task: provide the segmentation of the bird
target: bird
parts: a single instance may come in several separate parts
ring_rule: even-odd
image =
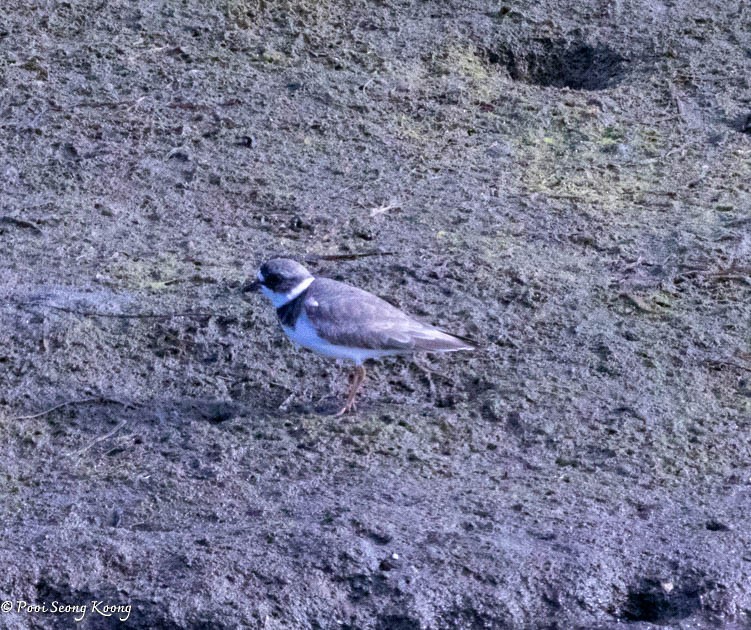
[[[473,343],[416,320],[401,310],[373,294],[357,287],[325,277],[314,277],[306,267],[294,260],[286,258],[274,258],[263,263],[254,279],[249,280],[242,286],[245,293],[260,291],[273,305],[284,333],[294,343],[325,357],[350,361],[355,364],[345,404],[335,415],[340,416],[355,409],[355,397],[365,378],[364,361],[390,356],[412,354],[418,352],[450,352],[477,349]]]

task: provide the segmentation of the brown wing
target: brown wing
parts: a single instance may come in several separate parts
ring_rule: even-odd
[[[353,347],[388,350],[398,352],[472,350],[473,346],[434,327],[418,322],[385,301],[370,293],[330,279],[318,278],[308,288],[304,306],[306,314],[323,338],[333,344]]]

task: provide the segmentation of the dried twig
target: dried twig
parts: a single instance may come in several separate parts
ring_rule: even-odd
[[[13,225],[20,228],[25,228],[34,230],[38,233],[42,233],[42,229],[37,225],[33,222],[22,219],[16,217],[8,216],[0,216],[0,224],[8,224]]]
[[[631,406],[627,405],[622,405],[613,409],[613,413],[624,414],[628,414],[639,420],[643,421],[645,424],[648,422],[648,418],[641,412],[637,409]]]
[[[674,85],[671,83],[669,84],[670,94],[672,99],[675,105],[677,112],[681,119],[685,121],[687,120],[687,116],[686,109],[684,102],[680,97]]]
[[[642,265],[651,266],[651,263],[644,261],[643,257],[639,256],[636,260],[626,264],[622,269],[622,272],[631,271]]]
[[[289,410],[289,406],[296,396],[296,392],[292,392],[278,407],[278,410],[284,412],[282,413],[287,413]]]
[[[411,363],[411,365],[417,368],[424,373],[428,381],[431,396],[431,400],[437,398],[437,389],[433,380],[432,376],[437,376],[445,382],[453,386],[457,385],[454,379],[440,372],[425,364],[419,359],[416,356]]]
[[[725,227],[740,227],[745,225],[751,223],[751,217],[745,217],[729,221],[724,224]]]
[[[376,251],[372,252],[368,252],[348,254],[326,255],[317,256],[314,258],[308,259],[312,262],[317,260],[332,261],[344,261],[355,260],[361,258],[377,256],[387,256],[394,255],[394,252],[385,252]]]
[[[648,306],[644,301],[637,297],[626,292],[619,293],[619,297],[625,300],[635,307],[639,310],[643,312],[654,314],[656,311]]]
[[[37,413],[28,415],[11,417],[9,420],[13,421],[33,419],[47,415],[61,408],[68,406],[96,402],[117,404],[129,407],[133,407],[130,404],[116,399],[99,396],[73,400],[64,402]]]
[[[73,451],[66,455],[70,457],[76,455],[80,455],[87,451],[97,444],[111,437],[128,423],[128,419],[122,421],[114,428],[110,431],[104,435],[97,438],[91,441],[87,446],[83,447],[79,450]]]
[[[401,204],[397,203],[382,204],[382,205],[370,209],[370,217],[373,218],[380,215],[384,214],[392,210],[397,210],[401,209]]]
[[[738,274],[728,273],[716,273],[706,276],[709,278],[717,280],[737,280],[749,285],[751,285],[751,279],[747,276]]]
[[[20,306],[44,307],[81,316],[94,317],[134,319],[169,319],[177,317],[213,317],[219,315],[218,313],[196,312],[179,312],[162,314],[140,313],[133,314],[115,313],[111,313],[81,310],[49,304],[45,304],[37,302],[15,302]]]
[[[674,147],[666,152],[664,154],[661,159],[667,158],[674,153],[678,152],[682,152],[689,147],[691,143],[684,143],[684,144]],[[671,117],[675,119],[675,116]]]
[[[732,367],[743,370],[751,372],[751,367],[737,363],[733,361],[725,359],[719,359],[707,358],[709,359],[704,359],[704,363],[714,368],[718,369],[724,366]]]
[[[738,267],[737,265],[732,265],[726,268],[721,268],[719,272],[708,273],[704,274],[706,278],[716,280],[737,280],[745,283],[751,285],[751,268]]]

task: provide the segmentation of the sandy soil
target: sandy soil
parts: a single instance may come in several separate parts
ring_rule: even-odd
[[[751,623],[751,87],[751,10],[746,2],[553,0],[490,2],[201,0],[34,2],[7,0],[0,18],[0,384],[0,599],[13,603],[0,628],[218,628],[400,630],[527,628],[745,628]],[[262,260],[280,253],[306,262],[312,270],[371,290],[425,320],[478,340],[484,349],[474,354],[385,362],[372,369],[357,413],[344,419],[328,416],[347,387],[343,368],[289,346],[265,301],[242,301],[239,288]],[[88,604],[132,605],[127,623],[90,611],[79,625],[69,613],[23,612],[17,602]]]

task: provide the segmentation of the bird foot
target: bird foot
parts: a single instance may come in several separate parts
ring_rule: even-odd
[[[355,401],[355,396],[365,377],[365,368],[359,364],[352,375],[350,390],[347,397],[347,400],[344,406],[335,416],[341,416],[356,408]]]
[[[340,409],[334,416],[337,417],[344,415],[350,412],[351,411],[356,410],[356,406],[353,401],[353,403],[344,404],[346,405]]]

